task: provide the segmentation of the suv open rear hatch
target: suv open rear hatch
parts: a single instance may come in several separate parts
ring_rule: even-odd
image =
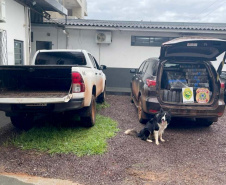
[[[162,44],[161,48],[160,57],[158,57],[162,60],[175,58],[188,59],[195,59],[211,61],[216,60],[216,56],[217,57],[221,54],[226,51],[226,41],[224,40],[218,39],[214,39],[202,37],[183,37],[185,38],[180,38],[169,41]]]

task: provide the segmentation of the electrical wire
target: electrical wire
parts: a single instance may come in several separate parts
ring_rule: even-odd
[[[222,6],[226,1],[221,1],[223,2],[219,5],[221,6],[219,6],[213,10],[204,15],[205,16],[207,16],[211,14],[217,10],[222,7]]]
[[[217,1],[215,1],[212,3],[207,7],[202,10],[200,14],[199,14],[192,18],[195,19],[200,18],[200,16],[203,17],[209,15],[221,7],[225,2],[225,0],[221,1],[216,0]],[[203,12],[213,6],[214,5],[215,6],[214,10],[210,10],[206,12],[203,14]],[[219,3],[216,2],[218,1]]]
[[[193,19],[197,18],[199,15],[200,15],[206,10],[212,6],[218,1],[220,0],[215,0],[215,1],[205,8],[197,15],[192,18]]]

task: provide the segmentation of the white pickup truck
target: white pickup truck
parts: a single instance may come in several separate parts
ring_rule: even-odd
[[[11,118],[11,121],[14,126],[20,129],[30,129],[35,116],[54,113],[65,113],[65,116],[71,116],[75,114],[79,114],[83,125],[87,127],[91,127],[95,124],[96,112],[96,100],[103,103],[105,99],[105,93],[106,77],[102,70],[107,68],[104,66],[99,66],[94,57],[88,52],[84,50],[40,50],[35,54],[31,65],[17,66],[0,66],[0,110],[5,112],[7,116]]]

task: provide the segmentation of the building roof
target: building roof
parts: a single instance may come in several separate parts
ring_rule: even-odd
[[[181,22],[163,22],[133,21],[121,21],[103,20],[99,20],[79,19],[67,19],[69,20],[61,19],[56,19],[58,20],[54,20],[46,21],[46,23],[51,23],[63,25],[68,26],[88,27],[92,27],[119,28],[124,28],[145,29],[164,29],[185,30],[198,30],[203,31],[201,30],[212,31],[226,31],[226,23],[201,23]]]

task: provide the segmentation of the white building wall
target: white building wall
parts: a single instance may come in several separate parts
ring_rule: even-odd
[[[177,32],[169,31],[161,32],[157,31],[153,32],[149,31],[129,31],[111,30],[112,36],[112,43],[108,44],[102,44],[100,45],[96,43],[96,36],[97,32],[102,30],[88,29],[80,29],[70,28],[66,29],[69,35],[67,44],[66,35],[62,33],[62,28],[52,27],[41,27],[33,26],[32,29],[34,36],[34,40],[32,44],[32,57],[36,49],[36,41],[52,41],[53,45],[52,49],[65,49],[67,45],[69,49],[83,49],[88,51],[93,54],[96,59],[100,65],[105,65],[109,68],[103,72],[107,75],[107,90],[115,89],[116,88],[123,92],[130,92],[130,82],[133,74],[129,73],[131,68],[138,68],[142,62],[148,58],[153,57],[159,57],[160,51],[160,47],[136,46],[131,46],[131,36],[139,36],[174,37],[180,37],[185,34]],[[222,33],[221,34],[213,33],[199,33],[200,36],[216,37],[217,38],[226,39],[226,34]],[[50,36],[47,36],[47,33],[50,33]]]
[[[107,65],[108,67],[123,68],[138,68],[142,61],[150,57],[158,57],[159,53],[160,47],[149,47],[135,46],[131,46],[131,36],[134,35],[138,36],[139,35],[149,35],[156,36],[160,34],[153,33],[151,34],[147,32],[136,32],[112,31],[112,43],[108,44],[97,44],[95,39],[97,31],[95,30],[86,30],[66,29],[69,34],[68,41],[68,49],[82,49],[87,50],[92,53],[98,62],[103,65]],[[36,50],[36,41],[52,41],[53,45],[53,49],[66,49],[66,35],[63,33],[61,28],[45,27],[39,27],[33,26],[32,29],[33,34],[32,51],[32,57]],[[172,34],[164,34],[168,36],[172,36]],[[50,36],[47,36],[47,33],[50,33]],[[58,40],[57,37],[57,31],[58,33]]]
[[[134,35],[140,35],[138,34],[144,35],[144,33],[130,32],[116,31],[112,31],[112,43],[108,44],[97,44],[95,40],[96,35],[97,31],[95,30],[75,30],[69,29],[69,48],[74,49],[83,49],[87,50],[93,54],[96,59],[100,64],[107,65],[108,67],[123,68],[135,68],[139,66],[142,61],[150,57],[158,57],[160,47],[151,47],[131,46],[131,36]]]
[[[174,37],[181,37],[181,33],[167,32],[155,32],[133,31],[129,31],[111,30],[112,36],[112,43],[108,44],[97,44],[95,39],[97,31],[101,31],[93,29],[92,30],[84,29],[71,29],[65,29],[69,33],[68,38],[68,49],[82,49],[87,50],[92,53],[98,62],[103,65],[114,68],[138,68],[142,61],[148,58],[153,57],[159,57],[160,51],[160,47],[140,46],[131,46],[131,36],[139,36]],[[32,57],[36,50],[36,41],[51,41],[53,44],[52,49],[66,49],[66,35],[63,33],[62,28],[56,27],[33,26],[32,31],[34,36],[34,40],[32,44]],[[226,39],[226,35],[212,34],[199,34],[205,36],[210,36],[218,38],[222,38]],[[47,36],[49,32],[50,36]]]
[[[27,52],[28,44],[28,35],[25,34],[26,25],[25,10],[24,6],[23,6],[19,4],[13,0],[7,0],[5,1],[6,5],[5,7],[6,9],[6,22],[4,23],[0,23],[0,29],[2,30],[6,30],[7,32],[7,43],[8,61],[8,65],[13,65],[15,64],[14,57],[14,40],[18,40],[23,41],[24,45],[24,64],[29,64],[29,62],[27,58],[28,54]]]
[[[79,29],[65,29],[69,33],[68,38],[68,49],[83,49],[88,51],[93,54],[97,61],[102,65],[106,65],[107,67],[118,68],[138,68],[142,61],[148,58],[153,57],[159,57],[160,51],[160,47],[140,46],[131,46],[131,36],[139,36],[174,37],[180,37],[183,35],[181,33],[167,32],[158,32],[130,31],[126,31],[112,30],[112,43],[108,44],[97,44],[95,39],[96,37],[97,30]],[[53,49],[66,49],[66,35],[63,33],[62,28],[56,27],[33,26],[32,29],[34,41],[32,43],[32,57],[36,50],[36,41],[51,41],[53,45],[52,46]],[[224,39],[226,39],[226,34],[213,34],[201,33],[200,36],[209,36]],[[49,32],[50,36],[47,36]]]
[[[58,27],[32,27],[33,37],[33,42],[31,42],[31,55],[30,59],[32,59],[36,51],[36,41],[47,41],[52,42],[52,49],[66,49],[66,39],[67,35],[63,33],[63,29]]]

